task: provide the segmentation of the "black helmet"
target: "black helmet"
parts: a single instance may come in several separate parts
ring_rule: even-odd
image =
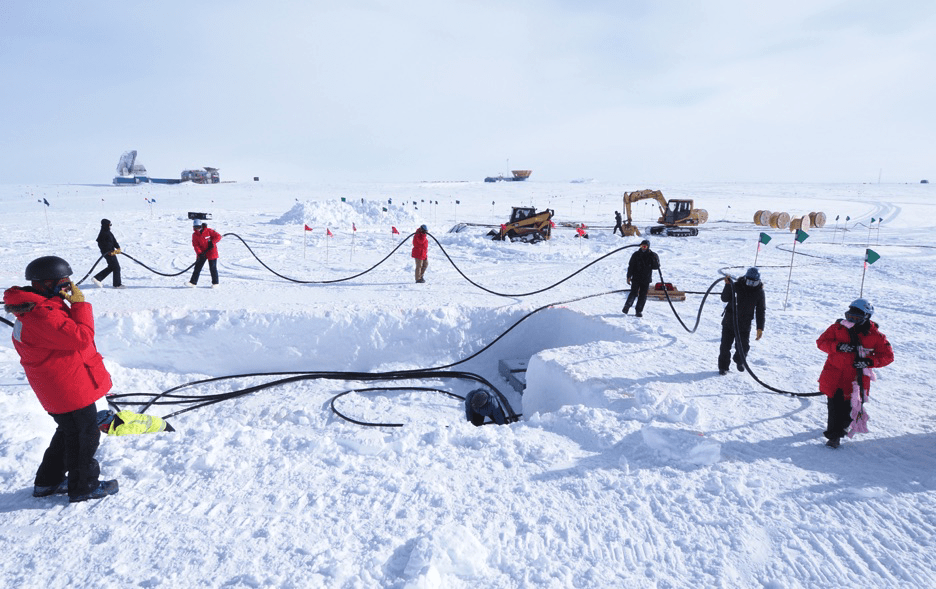
[[[31,281],[58,280],[72,275],[72,270],[68,263],[62,258],[55,256],[44,256],[34,260],[27,265],[25,272],[25,279]]]
[[[111,221],[105,218],[103,219],[101,219],[101,225],[104,226],[109,226],[111,225]]]
[[[640,242],[640,246],[647,245],[649,248],[650,244],[650,241],[646,239],[645,239]]]

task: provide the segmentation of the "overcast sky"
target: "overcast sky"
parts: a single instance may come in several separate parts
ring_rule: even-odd
[[[936,181],[936,2],[929,0],[482,0],[200,1],[0,0],[0,183],[110,183],[122,152],[134,149],[152,177],[177,177],[184,168],[219,166],[223,180],[374,181],[477,180],[513,169],[533,169],[532,181],[588,178],[626,182],[777,181],[892,182]]]

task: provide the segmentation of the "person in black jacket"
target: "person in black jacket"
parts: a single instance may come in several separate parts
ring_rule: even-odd
[[[631,288],[622,311],[626,315],[636,299],[636,317],[642,317],[642,311],[644,307],[650,283],[652,279],[652,271],[660,268],[659,256],[649,248],[650,242],[645,239],[640,244],[640,248],[631,256],[628,266],[626,278]]]
[[[622,220],[622,216],[619,211],[615,211],[615,224],[612,233],[614,234],[620,232],[622,238],[623,237]]]
[[[720,299],[727,304],[723,315],[721,341],[718,359],[718,368],[721,375],[727,374],[732,357],[731,348],[734,342],[735,352],[733,358],[739,371],[743,371],[750,346],[749,340],[752,320],[756,320],[756,340],[761,340],[765,322],[765,295],[759,271],[756,267],[750,267],[745,275],[732,283],[730,275],[725,277],[725,285]],[[735,316],[737,316],[737,335],[735,329]]]
[[[504,426],[507,422],[505,414],[503,410],[491,394],[481,389],[475,389],[468,393],[465,399],[465,405],[466,419],[476,426],[482,426],[485,422],[485,418],[489,418],[494,423]]]
[[[121,281],[121,268],[116,255],[121,252],[120,247],[110,228],[112,223],[107,219],[101,219],[101,228],[96,240],[100,251],[108,265],[100,272],[93,276],[92,280],[99,287],[103,287],[102,282],[109,274],[113,273],[113,288],[124,288]]]

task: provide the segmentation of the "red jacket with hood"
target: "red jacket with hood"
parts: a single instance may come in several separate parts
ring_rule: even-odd
[[[416,259],[425,260],[427,259],[428,247],[428,235],[420,229],[418,229],[413,236],[413,240],[412,257]]]
[[[829,397],[833,397],[837,389],[842,389],[845,398],[850,400],[856,378],[857,370],[854,366],[856,352],[841,352],[836,347],[841,343],[853,343],[849,329],[839,320],[828,328],[817,340],[817,347],[829,355],[820,374],[819,383],[820,392]],[[893,362],[894,357],[892,348],[885,335],[878,330],[877,324],[869,320],[865,330],[860,327],[856,335],[859,345],[867,351],[861,357],[868,357],[872,362],[871,368],[883,367]],[[870,377],[866,374],[862,378],[864,391],[869,393]]]
[[[12,339],[29,383],[45,410],[52,414],[66,413],[86,407],[102,397],[111,389],[112,382],[94,343],[94,323],[91,304],[86,302],[73,303],[71,307],[60,297],[46,297],[30,288],[12,287],[4,292],[5,309],[16,316]]]
[[[222,238],[220,234],[209,228],[205,227],[204,229],[193,231],[192,242],[196,255],[204,255],[207,260],[218,259],[219,257],[216,245]]]

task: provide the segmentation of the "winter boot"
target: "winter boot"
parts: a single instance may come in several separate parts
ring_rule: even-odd
[[[100,481],[98,487],[86,494],[75,496],[69,498],[70,503],[82,502],[92,499],[98,499],[118,493],[118,482],[115,478],[114,480],[104,481]]]
[[[68,479],[67,476],[62,482],[57,485],[47,486],[34,486],[33,497],[45,497],[56,494],[64,494],[68,492]]]

